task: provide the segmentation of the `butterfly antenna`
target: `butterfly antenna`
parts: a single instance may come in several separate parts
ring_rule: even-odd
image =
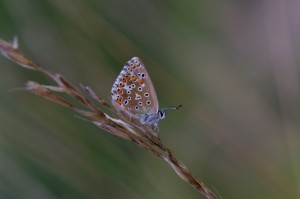
[[[181,106],[182,108],[182,105],[179,105],[175,106],[171,106],[165,107],[161,109],[162,111],[169,110],[178,110]]]

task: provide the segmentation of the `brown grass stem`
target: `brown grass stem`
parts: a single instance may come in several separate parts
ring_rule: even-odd
[[[34,93],[46,99],[54,102],[58,104],[72,109],[89,120],[95,125],[118,137],[131,141],[136,144],[141,148],[145,149],[166,162],[176,173],[179,177],[191,185],[203,195],[206,199],[217,199],[217,196],[202,182],[192,175],[192,174],[184,164],[176,158],[169,148],[164,145],[157,134],[150,128],[145,128],[124,120],[117,118],[113,118],[85,96],[83,92],[74,86],[60,74],[50,72],[43,68],[21,53],[18,49],[17,39],[15,38],[12,44],[1,39],[0,40],[0,51],[2,55],[14,62],[26,68],[42,73],[52,79],[56,84],[55,86],[43,85],[33,81],[28,81],[26,85],[26,90]],[[103,107],[107,107],[112,113],[117,114],[112,107],[101,98],[97,96],[95,92],[89,87],[82,86],[84,91]],[[57,95],[57,92],[65,93],[78,101],[85,109],[80,108],[64,98]]]

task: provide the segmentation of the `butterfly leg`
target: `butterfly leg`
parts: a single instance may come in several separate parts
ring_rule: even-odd
[[[153,126],[153,130],[156,132],[159,132],[159,127],[157,122],[155,122],[151,125]]]

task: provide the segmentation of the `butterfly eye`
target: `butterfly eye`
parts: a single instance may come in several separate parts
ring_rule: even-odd
[[[158,113],[158,117],[159,115],[160,119],[164,119],[166,115],[165,112],[163,112],[159,110]]]

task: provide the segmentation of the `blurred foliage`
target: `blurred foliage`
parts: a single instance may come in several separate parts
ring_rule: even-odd
[[[189,0],[185,1],[91,0],[41,0],[0,0],[0,37],[7,40],[17,34],[21,50],[50,71],[58,72],[77,85],[82,83],[90,86],[109,102],[111,85],[127,60],[134,56],[140,57],[146,66],[155,86],[161,106],[180,104],[185,105],[181,110],[169,113],[168,118],[160,123],[161,137],[189,167],[193,173],[214,189],[223,198],[256,198],[275,199],[300,197],[300,93],[299,78],[300,24],[299,1],[204,1]],[[200,194],[178,178],[168,166],[150,154],[75,117],[73,112],[25,92],[13,90],[22,86],[29,79],[47,83],[48,79],[34,72],[25,70],[1,57],[0,62],[0,198],[19,199],[46,198],[173,198],[201,198]]]

